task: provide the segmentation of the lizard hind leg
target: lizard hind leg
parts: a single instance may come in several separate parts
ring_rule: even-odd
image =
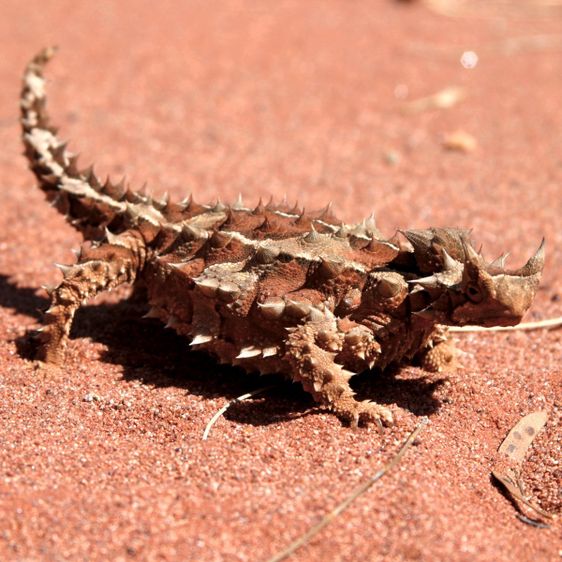
[[[285,358],[292,367],[291,378],[295,381],[301,382],[305,390],[311,394],[316,401],[330,408],[337,416],[355,426],[362,424],[374,423],[388,425],[393,423],[392,414],[388,408],[370,401],[357,401],[354,392],[349,384],[349,379],[355,374],[345,369],[334,361],[336,353],[322,348],[317,342],[325,338],[326,333],[332,331],[337,338],[331,323],[306,323],[291,329],[288,338],[285,348]]]
[[[133,282],[144,259],[143,247],[138,238],[124,233],[110,243],[105,243],[93,248],[86,249],[75,265],[59,266],[64,277],[61,283],[55,288],[49,291],[51,300],[49,309],[45,312],[44,325],[38,332],[38,341],[37,358],[47,363],[60,364],[64,357],[64,352],[72,323],[76,310],[89,299],[100,293],[128,282]]]

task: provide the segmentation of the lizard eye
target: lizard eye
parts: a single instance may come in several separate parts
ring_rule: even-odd
[[[470,284],[466,289],[466,295],[468,299],[472,302],[476,304],[482,301],[483,297],[482,293],[479,287],[476,285]]]

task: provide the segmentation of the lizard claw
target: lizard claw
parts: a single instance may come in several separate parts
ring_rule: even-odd
[[[341,412],[342,417],[348,419],[352,427],[357,427],[360,425],[367,425],[371,423],[375,423],[382,434],[383,426],[389,426],[393,424],[393,417],[391,411],[387,408],[378,404],[368,401],[364,401],[362,402],[356,402],[347,412]]]

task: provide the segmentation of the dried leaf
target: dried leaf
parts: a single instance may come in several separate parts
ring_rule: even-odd
[[[547,412],[539,411],[527,415],[520,420],[509,432],[507,436],[501,444],[497,451],[511,461],[512,466],[506,466],[505,462],[499,462],[497,467],[492,472],[493,476],[499,481],[514,498],[544,517],[551,517],[551,515],[543,510],[532,502],[525,494],[519,477],[520,467],[524,460],[531,444],[538,433],[543,427],[547,420]]]
[[[522,463],[533,440],[546,423],[547,417],[546,412],[539,411],[530,414],[522,418],[510,431],[505,439],[499,447],[498,451],[518,463]]]

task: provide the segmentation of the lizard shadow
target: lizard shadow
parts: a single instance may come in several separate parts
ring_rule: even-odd
[[[223,397],[230,400],[256,389],[272,385],[266,401],[261,396],[250,401],[235,403],[225,412],[225,417],[234,421],[254,425],[266,425],[313,414],[320,410],[302,387],[275,375],[248,374],[240,368],[218,364],[215,359],[205,353],[192,351],[184,338],[172,331],[164,329],[160,322],[141,318],[146,311],[146,305],[135,299],[126,299],[113,303],[98,303],[81,307],[77,312],[70,335],[71,339],[89,337],[107,347],[101,353],[100,360],[122,366],[124,380],[138,380],[156,387],[174,386],[205,398]],[[366,372],[352,378],[352,384],[360,399],[373,399],[382,404],[395,404],[417,415],[428,415],[437,411],[441,403],[432,394],[444,380],[430,380],[411,370],[390,369],[382,373]],[[0,274],[0,305],[40,321],[44,310],[48,307],[48,299],[36,294],[36,289],[18,286],[5,275]],[[35,344],[32,331],[14,339],[21,358],[33,359]]]

